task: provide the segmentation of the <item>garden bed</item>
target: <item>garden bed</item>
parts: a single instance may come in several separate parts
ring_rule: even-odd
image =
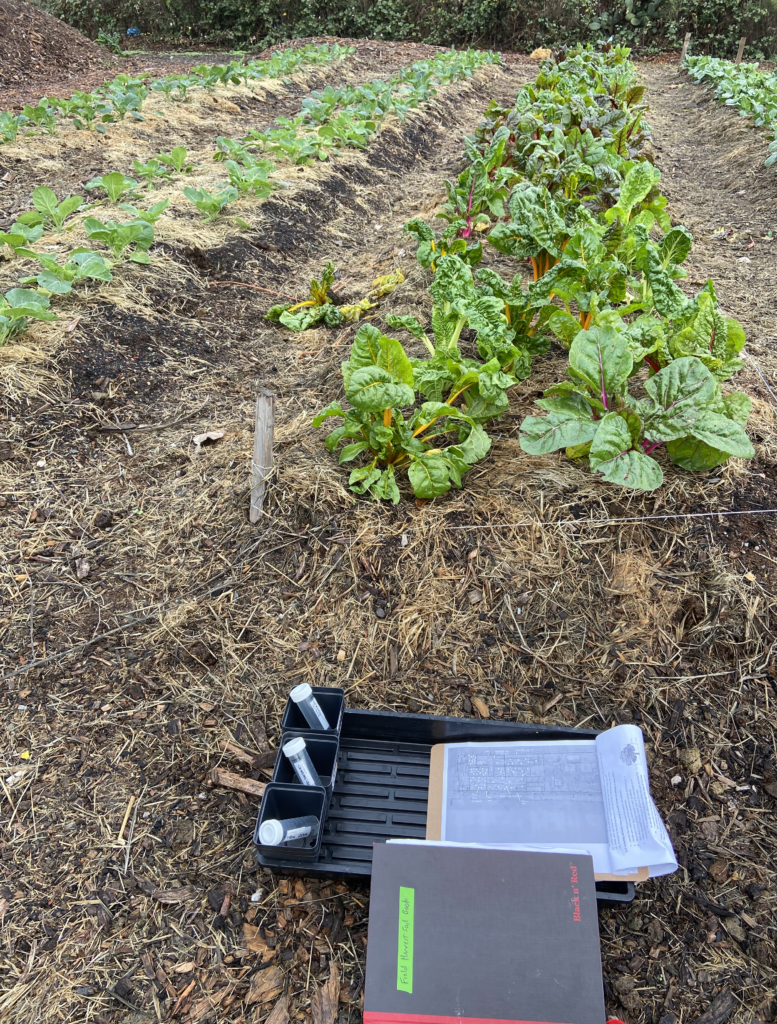
[[[511,390],[510,413],[492,430],[493,448],[457,491],[419,508],[407,497],[393,509],[355,498],[309,420],[336,395],[353,332],[322,328],[295,335],[263,318],[276,293],[302,295],[327,258],[335,261],[339,298],[361,298],[374,277],[402,269],[407,281],[381,302],[380,313],[428,315],[428,274],[416,265],[403,223],[433,215],[461,164],[462,135],[473,131],[491,97],[508,104],[537,64],[516,59],[440,89],[434,104],[388,122],[367,150],[288,172],[289,189],[241,210],[249,230],[178,215],[160,237],[151,266],[124,264],[116,279],[55,324],[34,325],[22,348],[0,350],[5,416],[0,483],[6,562],[2,610],[5,778],[22,771],[2,805],[2,1019],[36,1021],[260,1020],[275,1005],[273,1024],[286,1024],[279,997],[285,984],[291,1017],[329,1024],[317,986],[338,975],[341,1020],[359,1021],[369,899],[365,886],[278,878],[257,871],[250,842],[257,808],[248,797],[210,788],[209,773],[217,765],[261,779],[289,687],[297,682],[344,686],[350,706],[600,727],[631,720],[644,728],[655,795],[683,864],[678,874],[642,885],[632,908],[600,914],[609,1011],[635,1024],[696,1020],[717,998],[717,1022],[774,1019],[774,736],[777,551],[772,514],[692,516],[777,508],[773,244],[768,239],[777,183],[748,147],[763,146],[732,112],[716,110],[673,67],[644,66],[656,152],[672,217],[694,231],[691,281],[714,277],[723,306],[745,326],[751,358],[737,380],[753,399],[754,461],[728,463],[710,480],[666,467],[664,487],[648,496],[613,489],[559,455],[527,456],[518,444],[518,425],[543,387],[564,376],[565,352],[537,358],[532,376]],[[229,135],[297,109],[302,93],[325,84],[384,77],[432,50],[405,44],[360,43],[353,60],[271,84],[253,108],[236,94],[200,95],[165,119],[111,126],[105,140],[77,133],[0,146],[0,166],[14,177],[0,194],[20,209],[43,179],[60,196],[104,171],[182,142],[203,165],[217,135]],[[276,393],[276,468],[260,525],[247,525],[255,387]],[[198,448],[191,438],[208,430],[224,436]],[[3,292],[11,280],[9,263],[0,263]]]

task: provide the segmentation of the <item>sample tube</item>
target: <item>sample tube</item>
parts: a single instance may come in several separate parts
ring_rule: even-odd
[[[301,737],[297,737],[286,742],[283,747],[283,752],[290,761],[300,783],[306,786],[322,786],[321,780],[314,767],[306,748],[305,740]]]
[[[324,713],[316,699],[313,695],[311,686],[305,682],[293,688],[290,692],[290,697],[297,705],[311,728],[329,730],[331,727]]]
[[[312,815],[283,819],[268,819],[261,824],[259,831],[259,840],[262,845],[275,846],[309,837],[313,838],[317,836],[320,825],[319,819]]]

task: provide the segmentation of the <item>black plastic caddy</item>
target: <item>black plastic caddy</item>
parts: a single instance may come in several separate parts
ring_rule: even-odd
[[[410,714],[346,709],[343,715],[338,757],[338,770],[317,860],[277,858],[277,848],[257,847],[257,858],[260,865],[309,876],[314,875],[368,877],[371,873],[373,844],[393,838],[425,838],[431,749],[437,743],[461,742],[595,739],[597,730]],[[596,882],[599,907],[631,903],[636,893],[632,882]],[[293,775],[293,769],[280,750],[273,780],[280,783],[279,764],[283,761]]]
[[[289,696],[281,721],[281,731],[295,733],[304,736],[310,734],[331,735],[340,733],[345,703],[344,689],[339,687],[312,687],[312,693],[322,710],[330,726],[330,730],[316,729],[311,728],[297,704]]]
[[[312,787],[297,785],[288,785],[270,782],[266,787],[254,833],[254,841],[258,850],[275,859],[281,860],[302,861],[315,860],[319,856],[322,839],[323,826],[319,828],[317,835],[275,846],[262,845],[259,841],[260,827],[264,821],[272,819],[285,819],[313,815],[321,822],[325,821],[329,800],[329,796],[323,787]]]
[[[332,794],[338,769],[338,755],[339,741],[337,735],[330,735],[324,732],[314,734],[309,732],[301,736],[305,741],[307,751],[315,769],[328,796]],[[302,734],[298,732],[283,733],[280,750],[277,757],[273,775],[273,782],[307,788],[299,782],[291,762],[283,752],[283,745]]]

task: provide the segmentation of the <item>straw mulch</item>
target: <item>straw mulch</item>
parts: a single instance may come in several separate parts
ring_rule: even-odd
[[[269,1021],[359,1022],[369,901],[368,886],[323,879],[287,879],[257,870],[250,841],[257,808],[252,798],[209,785],[214,766],[266,781],[288,688],[299,681],[344,685],[350,706],[600,727],[635,721],[645,730],[655,797],[670,828],[682,867],[675,875],[642,885],[633,906],[600,914],[608,1010],[634,1024],[773,1020],[775,1011],[775,587],[777,560],[771,516],[672,518],[694,512],[776,508],[774,406],[756,370],[741,375],[757,409],[751,425],[757,460],[730,464],[704,480],[666,468],[666,487],[648,498],[613,491],[561,456],[531,459],[518,448],[518,424],[540,390],[563,373],[563,354],[551,353],[516,391],[487,459],[469,474],[464,490],[425,506],[378,507],[355,497],[309,419],[341,391],[339,368],[352,335],[324,329],[293,336],[262,319],[274,291],[299,296],[328,257],[336,261],[340,297],[361,296],[374,275],[402,267],[408,279],[379,310],[429,314],[428,283],[400,231],[409,216],[431,216],[443,198],[442,179],[458,170],[462,139],[492,94],[506,101],[533,70],[518,63],[441,90],[435,105],[386,126],[370,151],[287,174],[290,188],[260,206],[246,202],[238,212],[252,227],[240,233],[228,219],[204,228],[177,197],[149,267],[123,266],[112,284],[71,302],[57,324],[39,326],[1,366],[7,413],[0,482],[6,559],[2,611],[4,734],[1,1017],[10,1021]],[[130,126],[108,136],[104,167],[127,170],[135,150],[183,137],[208,180],[215,127],[200,99],[142,128],[154,137],[134,140]],[[255,387],[276,392],[276,467],[260,527],[246,522]],[[69,187],[98,156],[64,137],[27,147],[20,198],[44,170]],[[677,218],[697,210],[722,183],[677,160],[664,167]],[[764,236],[757,206],[773,183],[756,178],[725,197]],[[770,381],[775,367],[748,307],[732,286],[730,310],[748,325],[759,368]],[[659,72],[650,97],[664,135],[685,114]],[[774,293],[762,240],[748,269],[763,299]],[[392,44],[370,44],[358,73],[376,75]],[[695,273],[705,277],[719,244],[697,238]],[[286,108],[283,89],[261,94],[274,115]],[[726,136],[718,132],[707,141],[725,167]],[[223,435],[198,447],[191,439],[207,431]]]

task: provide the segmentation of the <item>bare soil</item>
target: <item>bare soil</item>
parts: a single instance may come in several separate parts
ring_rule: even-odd
[[[716,513],[777,508],[773,262],[768,239],[777,179],[759,170],[765,146],[731,111],[718,111],[669,67],[644,65],[656,144],[673,217],[695,231],[691,286],[713,274],[723,302],[747,327],[753,359],[739,379],[756,404],[750,427],[758,458],[694,478],[666,466],[666,487],[650,498],[619,493],[558,456],[531,459],[518,446],[518,423],[544,386],[563,375],[564,353],[552,351],[516,391],[487,460],[469,475],[462,491],[419,509],[406,495],[395,509],[356,500],[309,420],[341,392],[339,368],[353,334],[323,329],[293,336],[262,318],[277,293],[301,296],[328,258],[338,266],[338,300],[361,297],[375,275],[402,268],[407,281],[375,311],[429,315],[428,277],[416,264],[402,226],[412,216],[432,217],[489,98],[509,102],[537,65],[516,58],[440,91],[435,103],[386,125],[371,147],[307,169],[283,168],[290,187],[261,204],[242,199],[236,211],[251,227],[240,231],[231,216],[206,227],[185,207],[176,181],[149,267],[123,265],[112,284],[59,303],[60,319],[0,352],[4,413],[0,476],[5,562],[0,620],[4,754],[2,812],[0,1011],[8,1021],[264,1021],[360,1022],[369,887],[258,872],[250,842],[257,809],[252,799],[209,786],[214,765],[264,781],[288,688],[300,680],[344,686],[351,706],[588,726],[637,721],[646,734],[655,799],[670,828],[682,867],[675,875],[641,885],[633,906],[600,914],[608,1011],[634,1024],[773,1021],[775,1013],[775,592],[777,556],[772,514],[727,517]],[[372,78],[425,55],[425,47],[361,43],[354,61],[248,95],[239,89],[197,97],[139,125],[117,125],[103,141],[68,132],[0,149],[13,213],[25,208],[35,183],[72,192],[97,170],[131,170],[131,159],[183,141],[199,165],[190,180],[212,186],[220,172],[210,161],[217,134],[232,135],[298,107],[301,91],[324,82]],[[246,522],[255,388],[276,392],[276,469],[261,525]],[[207,429],[224,436],[199,450],[191,438]],[[3,291],[18,270],[0,262]],[[487,262],[511,273],[508,262],[490,252]]]

